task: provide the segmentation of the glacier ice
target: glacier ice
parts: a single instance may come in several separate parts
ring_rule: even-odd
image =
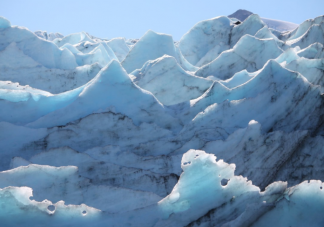
[[[321,211],[323,206],[324,159],[323,155],[324,137],[323,81],[324,75],[324,16],[307,20],[293,30],[293,24],[262,18],[247,11],[239,11],[234,15],[217,17],[197,23],[176,43],[170,35],[148,31],[139,40],[120,37],[109,39],[99,38],[83,32],[66,35],[41,31],[32,32],[25,28],[12,25],[7,19],[0,17],[0,213],[1,226],[232,226],[321,226],[324,221]],[[273,30],[276,26],[281,29],[291,27],[285,32]]]
[[[228,42],[230,34],[231,28],[231,24],[229,18],[225,17],[217,17],[212,19],[200,22],[197,24],[188,32],[182,37],[179,43],[179,48],[184,56],[191,64],[199,66],[203,65],[203,63],[208,63],[216,57],[223,51],[229,49]],[[210,61],[206,55],[211,55],[212,59]]]
[[[298,52],[298,54],[300,57],[304,57],[309,59],[322,58],[324,57],[324,49],[322,44],[320,43],[314,43],[303,49]]]
[[[131,117],[135,124],[138,124],[142,122],[154,122],[162,127],[178,131],[181,126],[179,121],[168,114],[161,103],[149,92],[142,89],[133,83],[125,71],[118,62],[114,60],[102,70],[98,74],[89,84],[81,90],[82,86],[74,91],[74,92],[82,90],[75,95],[71,94],[72,98],[75,97],[75,99],[63,108],[62,107],[28,124],[29,127],[37,128],[58,126],[67,124],[69,122],[74,121],[93,113],[98,113],[108,111],[123,113]],[[63,98],[63,103],[67,100]],[[95,98],[96,102],[92,102]]]
[[[129,52],[128,54],[122,62],[122,65],[128,73],[130,73],[135,70],[141,68],[145,62],[161,57],[166,54],[167,55],[175,57],[176,53],[175,52],[174,42],[173,41],[172,36],[163,34],[156,33],[149,29],[144,35],[134,46]]]
[[[282,49],[278,47],[278,46],[274,39],[259,39],[253,36],[245,35],[238,42],[233,48],[233,49],[222,52],[217,58],[208,64],[200,68],[195,74],[196,75],[201,77],[205,77],[212,76],[222,79],[228,79],[238,72],[245,69],[250,72],[256,71],[262,68],[266,62],[270,59],[274,59],[282,53]]]
[[[172,105],[190,100],[198,97],[201,95],[211,86],[212,82],[211,80],[206,79],[189,74],[178,65],[175,58],[170,56],[165,55],[153,61],[149,61],[145,63],[142,69],[134,71],[132,74],[137,78],[133,80],[138,86],[144,89],[149,91],[160,101],[165,105]],[[172,80],[172,86],[170,86],[170,82],[168,82]]]
[[[11,25],[10,21],[3,17],[0,17],[0,29],[6,29],[10,27],[11,27]]]
[[[62,221],[61,211],[65,209],[65,214],[71,216],[63,223],[68,224],[86,226],[89,221],[93,221],[95,226],[102,226],[108,222],[114,226],[121,225],[136,226],[140,224],[150,226],[155,222],[155,226],[177,226],[209,224],[216,226],[238,224],[246,222],[250,225],[261,226],[257,223],[285,223],[292,224],[296,222],[295,218],[280,219],[272,218],[289,207],[292,216],[296,215],[304,204],[316,204],[320,206],[322,199],[322,193],[319,193],[322,182],[318,181],[304,182],[295,187],[287,188],[287,183],[279,181],[271,184],[263,191],[245,178],[234,174],[235,164],[228,164],[222,160],[216,160],[215,156],[200,150],[190,150],[182,157],[181,164],[183,171],[178,182],[168,196],[148,206],[142,202],[142,208],[138,209],[133,202],[137,199],[141,200],[141,192],[129,191],[138,195],[129,197],[123,189],[105,188],[106,197],[101,199],[104,203],[97,202],[96,204],[106,206],[107,211],[111,209],[114,213],[100,211],[84,204],[78,205],[65,205],[64,201],[53,202],[47,199],[39,203],[36,199],[46,195],[56,201],[54,188],[58,187],[62,189],[69,185],[69,190],[64,190],[66,195],[73,192],[73,185],[82,183],[82,179],[73,177],[77,167],[55,167],[32,165],[16,168],[10,171],[1,172],[2,175],[11,176],[12,182],[17,178],[34,185],[35,191],[28,187],[6,187],[0,191],[1,199],[6,204],[3,208],[1,216],[14,208],[15,212],[10,212],[9,217],[16,219],[22,214],[22,218],[7,224],[13,226],[23,220],[33,223],[36,215],[43,213],[40,221],[47,222],[50,227]],[[86,190],[77,190],[83,193],[82,200],[78,200],[78,194],[73,193],[68,199],[76,203],[84,201],[95,202],[94,193],[99,193],[96,185]],[[56,184],[51,186],[49,191],[44,192],[41,188],[51,184],[52,178],[42,178],[43,171],[49,171],[53,174],[54,179],[66,176],[69,180],[62,181],[63,184]],[[298,223],[321,223],[323,218],[319,211],[315,208],[311,210],[313,215],[300,219]],[[35,168],[40,168],[42,172],[36,177],[31,174]],[[116,207],[109,207],[109,201],[114,201]],[[123,201],[113,200],[123,195]],[[25,205],[34,209],[20,209]],[[53,204],[55,208],[52,212],[49,206]],[[226,184],[222,183],[223,179],[227,179]],[[34,181],[27,181],[32,176]],[[144,213],[149,215],[143,219]],[[33,201],[28,197],[33,196]],[[155,201],[153,196],[150,201]],[[149,196],[145,195],[147,201]],[[20,171],[27,168],[27,171]],[[2,179],[2,184],[6,183]],[[4,219],[8,222],[9,218]],[[50,217],[52,221],[48,222]]]
[[[41,30],[33,32],[37,35],[37,36],[46,40],[48,40],[52,41],[57,38],[62,38],[65,36],[63,35],[62,34],[57,32],[55,33],[48,33],[45,31],[39,31]]]
[[[119,61],[122,62],[125,58],[127,55],[129,51],[129,47],[128,47],[124,38],[115,38],[106,42],[107,44],[114,52]]]

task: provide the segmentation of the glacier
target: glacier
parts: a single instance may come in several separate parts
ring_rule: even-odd
[[[262,18],[248,11],[240,10],[229,16],[220,16],[196,23],[178,42],[172,36],[149,30],[139,40],[120,37],[109,39],[95,37],[86,32],[73,33],[65,36],[58,32],[31,31],[27,28],[12,25],[8,19],[0,16],[0,226],[216,226],[222,227],[239,226],[323,226],[324,218],[321,211],[324,206],[324,98],[324,15],[309,19],[299,25]]]

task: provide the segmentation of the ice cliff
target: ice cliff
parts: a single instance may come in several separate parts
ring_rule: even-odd
[[[119,37],[112,39],[101,39],[84,32],[67,35],[42,31],[31,32],[26,28],[12,25],[6,18],[0,18],[0,226],[221,226],[322,226],[324,222],[322,211],[324,207],[324,106],[324,15],[308,20],[290,31],[281,32],[272,29],[267,20],[257,15],[240,11],[234,15],[217,17],[197,23],[176,43],[170,35],[148,31],[138,40]]]

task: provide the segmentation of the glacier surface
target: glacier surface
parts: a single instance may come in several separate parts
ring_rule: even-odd
[[[104,39],[82,32],[66,35],[41,31],[32,32],[26,28],[12,25],[6,18],[0,17],[0,212],[1,226],[215,226],[223,227],[238,226],[322,226],[324,222],[322,211],[324,207],[324,98],[324,16],[309,19],[299,25],[262,18],[247,11],[239,11],[232,15],[216,17],[197,23],[176,43],[171,36],[149,30],[139,39],[116,38]]]

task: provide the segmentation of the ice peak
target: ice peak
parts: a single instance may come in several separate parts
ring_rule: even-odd
[[[130,73],[137,69],[141,69],[145,62],[158,58],[166,54],[172,56],[176,56],[175,48],[172,36],[164,34],[156,33],[149,29],[144,35],[134,46],[130,51],[122,63],[122,65],[128,73]]]
[[[146,37],[144,38],[150,37],[148,38],[155,36],[163,36],[170,37],[172,40],[172,36],[168,34],[160,33],[154,31],[150,29],[143,35],[142,39],[143,38]]]
[[[288,69],[283,68],[276,60],[271,59],[269,60],[268,60],[261,71],[268,70],[269,70],[269,69],[274,71],[281,70],[282,70],[286,71]]]
[[[0,16],[0,29],[5,29],[10,27],[11,25],[10,21],[5,18]]]
[[[243,22],[247,24],[248,23],[260,23],[264,25],[266,24],[261,20],[261,19],[258,14],[252,14],[248,17],[247,17],[245,21]]]
[[[127,82],[125,81],[131,82],[131,80],[128,75],[127,73],[118,61],[114,59],[108,65],[102,69],[97,78],[97,81],[101,82],[118,83],[122,83]]]

